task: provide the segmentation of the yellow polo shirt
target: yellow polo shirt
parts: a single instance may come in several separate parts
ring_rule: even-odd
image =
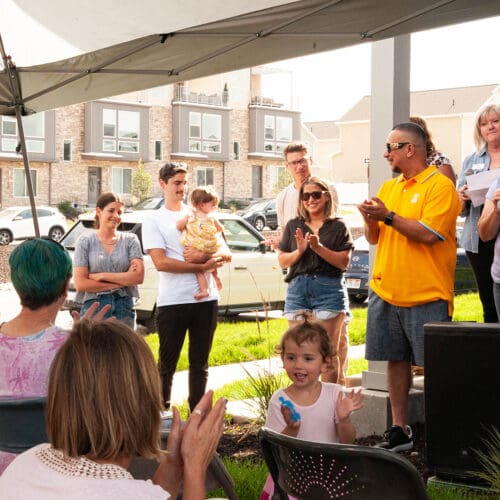
[[[380,189],[378,195],[388,209],[403,217],[416,220],[440,239],[436,243],[430,245],[413,241],[400,233],[392,227],[380,222],[378,243],[370,286],[374,292],[387,302],[395,306],[410,307],[441,299],[446,300],[449,305],[449,315],[453,314],[454,276],[456,261],[456,220],[461,209],[459,199],[455,188],[450,180],[439,172],[435,166],[430,166],[416,176],[407,181],[402,175],[385,182]]]

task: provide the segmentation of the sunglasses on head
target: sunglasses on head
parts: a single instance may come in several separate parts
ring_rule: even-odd
[[[311,192],[304,192],[302,195],[302,200],[304,201],[308,201],[312,196],[312,199],[317,200],[319,200],[323,194],[327,192],[328,191],[313,191]]]

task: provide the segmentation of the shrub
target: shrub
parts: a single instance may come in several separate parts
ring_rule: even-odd
[[[60,202],[57,206],[58,210],[67,218],[73,220],[77,218],[82,212],[81,209],[78,208],[76,204],[74,204],[67,200],[65,200]]]

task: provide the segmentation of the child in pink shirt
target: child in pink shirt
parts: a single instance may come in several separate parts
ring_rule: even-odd
[[[319,323],[309,322],[307,318],[297,323],[286,331],[278,348],[287,374],[292,383],[287,388],[276,391],[270,400],[266,421],[266,426],[278,432],[297,438],[315,442],[350,443],[354,442],[356,431],[349,418],[352,412],[361,408],[364,396],[360,392],[351,391],[343,398],[341,386],[333,383],[321,382],[318,377],[327,369],[332,357],[331,346],[327,332]],[[261,500],[269,500],[273,495],[274,483],[269,475],[261,495]]]

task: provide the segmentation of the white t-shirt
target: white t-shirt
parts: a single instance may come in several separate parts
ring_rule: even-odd
[[[165,500],[171,497],[164,489],[148,480],[136,480],[124,469],[116,465],[100,464],[82,457],[78,459],[64,459],[60,451],[52,449],[49,444],[45,443],[28,450],[17,457],[9,466],[0,477],[0,495],[3,500],[24,500],[28,499],[45,500]]]
[[[166,256],[173,259],[184,261],[183,253],[184,247],[180,242],[181,232],[176,227],[176,222],[187,214],[191,213],[189,207],[183,204],[181,210],[177,211],[168,210],[164,206],[152,212],[144,221],[142,227],[142,238],[144,251],[156,248],[165,249]],[[159,288],[157,302],[157,306],[162,306],[200,302],[219,299],[219,294],[211,273],[206,273],[209,286],[208,289],[209,295],[206,299],[195,300],[194,295],[200,291],[195,273],[174,273],[159,271]]]

